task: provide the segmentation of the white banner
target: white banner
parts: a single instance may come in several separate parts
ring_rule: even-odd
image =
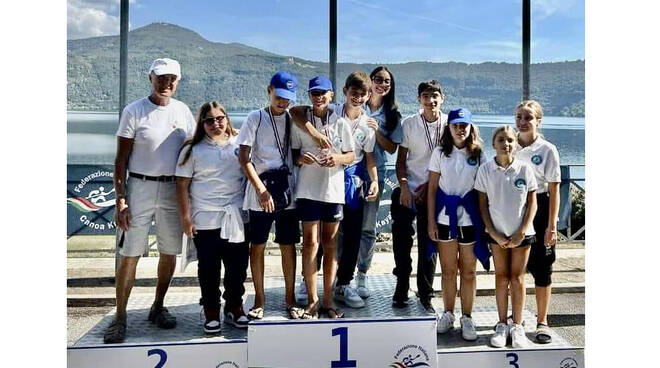
[[[67,367],[72,368],[134,368],[162,368],[175,367],[198,368],[247,368],[247,341],[223,341],[203,343],[184,342],[180,343],[153,345],[114,345],[77,348],[73,347],[67,348]]]
[[[398,368],[411,367],[426,367],[433,368],[437,367],[436,336],[436,317],[422,317],[420,318],[321,320],[305,321],[267,322],[252,322],[248,329],[248,351],[250,367],[273,368],[345,368],[394,367]]]
[[[553,349],[549,348],[547,349],[511,350],[506,349],[482,351],[469,351],[445,352],[441,350],[438,353],[438,368],[472,368],[476,367],[481,368],[584,368],[584,350],[581,348],[575,348]]]

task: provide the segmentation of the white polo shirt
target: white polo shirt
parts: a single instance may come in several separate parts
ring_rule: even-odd
[[[237,140],[238,145],[251,146],[250,159],[256,170],[258,175],[270,169],[276,169],[283,165],[282,160],[269,114],[266,110],[261,109],[250,112],[241,127]],[[258,197],[256,190],[250,181],[248,180],[243,207],[244,210],[263,211],[259,204]],[[286,115],[288,112],[274,117],[275,125],[279,138],[281,146],[284,148],[286,128]],[[292,194],[295,187],[295,176],[293,174],[289,176],[289,183]],[[287,164],[291,169],[293,166],[292,161],[291,150],[286,151],[287,159]],[[293,200],[291,204],[287,209],[296,208]],[[292,120],[290,125],[295,126]]]
[[[473,189],[476,176],[480,165],[485,164],[487,160],[482,150],[480,158],[474,159],[468,157],[466,148],[459,149],[454,145],[452,151],[448,156],[442,153],[440,146],[435,148],[431,157],[428,170],[440,174],[438,186],[445,193],[449,195],[456,195],[462,197]],[[458,226],[471,226],[473,225],[469,216],[462,206],[457,208]],[[445,225],[449,225],[449,218],[444,207],[437,217],[437,223]]]
[[[536,193],[546,193],[548,190],[548,183],[557,183],[561,182],[561,177],[559,155],[555,146],[551,143],[539,136],[532,144],[526,147],[518,149],[515,153],[515,157],[530,166],[533,170],[539,187]]]
[[[303,165],[298,170],[298,177],[295,195],[296,199],[307,199],[330,203],[344,204],[345,199],[344,186],[344,168],[341,164],[334,167],[324,167],[315,163],[311,165]],[[329,137],[332,143],[331,153],[338,154],[354,151],[354,144],[349,125],[346,119],[339,119],[333,110],[329,110],[328,123],[323,125],[320,118],[312,117],[315,128]],[[302,154],[309,152],[320,157],[320,150],[317,144],[309,135],[294,124],[292,138],[292,149],[300,149]]]
[[[345,115],[345,104],[336,105],[335,110],[340,119],[344,119],[350,127],[353,139],[355,158],[352,164],[356,164],[362,161],[365,152],[373,152],[374,150],[376,140],[375,135],[375,131],[368,126],[367,121],[369,117],[364,110],[361,109],[361,114],[354,121],[346,116]]]
[[[512,236],[521,226],[526,209],[528,192],[537,190],[538,186],[532,169],[520,160],[516,159],[505,169],[500,167],[493,158],[479,168],[475,182],[474,189],[487,194],[489,205],[489,213],[495,229],[508,237]],[[535,235],[532,224],[526,230],[525,235]]]
[[[171,97],[167,106],[154,105],[147,97],[136,100],[123,109],[116,135],[134,140],[128,164],[128,171],[150,176],[174,175],[179,151],[185,140],[193,135],[196,123],[191,111],[186,104]]]
[[[447,123],[447,115],[441,112],[439,119],[433,122],[427,123],[420,112],[404,119],[402,123],[403,135],[403,139],[400,145],[408,149],[408,154],[406,160],[406,168],[407,172],[408,186],[413,193],[419,186],[428,181],[428,173],[429,161],[434,148],[439,144],[439,140]]]
[[[207,137],[192,148],[192,152],[184,165],[176,165],[176,176],[191,178],[190,193],[191,218],[197,229],[206,230],[220,228],[225,212],[222,208],[230,205],[238,208],[242,206],[245,190],[246,178],[238,161],[238,148],[237,139],[234,135],[224,144],[220,144]],[[178,162],[181,163],[190,146],[186,146],[180,153]]]

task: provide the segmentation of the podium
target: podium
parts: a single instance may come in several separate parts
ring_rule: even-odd
[[[223,322],[221,335],[206,335],[202,328],[204,319],[199,302],[200,293],[169,293],[164,304],[178,320],[177,328],[169,330],[160,329],[146,320],[154,296],[134,296],[129,299],[126,341],[120,344],[103,344],[103,333],[113,318],[114,310],[67,349],[68,367],[143,367],[148,368],[191,367],[239,368],[254,367],[321,367],[336,368],[365,367],[448,367],[577,368],[584,367],[584,348],[570,345],[553,330],[551,344],[541,345],[532,342],[536,318],[528,311],[524,312],[526,330],[530,343],[527,349],[495,348],[489,347],[489,339],[498,320],[494,296],[492,306],[473,309],[472,317],[477,328],[478,340],[471,342],[461,340],[458,320],[455,329],[443,334],[436,334],[434,316],[427,314],[413,295],[407,308],[392,308],[391,299],[396,279],[390,275],[375,275],[369,277],[369,285],[372,295],[362,309],[341,308],[346,315],[345,319],[333,320],[322,317],[317,320],[287,320],[285,310],[283,278],[265,278],[266,302],[264,320],[250,322],[248,329],[239,329]],[[244,303],[246,309],[252,305],[253,295],[247,294]],[[442,298],[432,300],[437,310],[442,310]]]

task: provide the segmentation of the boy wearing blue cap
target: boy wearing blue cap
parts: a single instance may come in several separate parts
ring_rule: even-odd
[[[248,179],[243,208],[249,211],[250,225],[248,236],[251,243],[250,260],[251,270],[255,291],[255,301],[247,316],[252,319],[263,319],[265,302],[264,287],[264,251],[272,223],[275,222],[275,242],[279,244],[282,257],[282,266],[285,283],[285,299],[288,316],[293,319],[300,318],[301,310],[295,307],[294,287],[296,263],[295,246],[299,239],[298,226],[298,220],[295,212],[291,194],[295,185],[295,180],[292,170],[293,165],[290,146],[291,126],[291,118],[287,110],[291,102],[295,102],[297,81],[294,75],[286,71],[279,71],[273,76],[267,89],[270,102],[269,106],[249,113],[241,128],[237,141],[240,145],[239,154],[239,161]]]
[[[350,165],[355,158],[353,140],[349,125],[335,113],[334,109],[328,106],[334,94],[331,82],[325,76],[317,76],[309,81],[309,96],[313,106],[299,106],[291,109],[292,116],[299,123],[311,122],[317,130],[323,131],[332,144],[330,148],[320,149],[314,138],[297,126],[293,126],[292,144],[296,165],[300,167],[298,174],[299,179],[295,194],[298,213],[303,225],[303,267],[308,297],[306,310],[302,318],[308,319],[317,318],[320,307],[317,292],[317,272],[315,258],[320,241],[323,248],[323,282],[324,286],[323,309],[329,318],[340,318],[344,315],[336,309],[333,298],[333,286],[337,265],[336,238],[345,198],[343,165]],[[321,236],[319,240],[319,229]]]

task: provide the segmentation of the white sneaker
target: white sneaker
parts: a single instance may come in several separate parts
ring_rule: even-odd
[[[475,326],[471,317],[461,316],[460,321],[462,336],[463,339],[469,341],[473,341],[477,340],[477,335]]]
[[[307,289],[306,284],[304,278],[302,280],[295,289],[294,292],[295,297],[296,301],[299,305],[306,305],[308,300]]]
[[[454,328],[455,317],[453,313],[454,312],[445,311],[441,316],[437,316],[437,333],[444,333]]]
[[[369,297],[370,296],[370,292],[366,285],[367,277],[366,273],[360,272],[358,271],[356,278],[356,286],[357,284],[356,290],[359,296],[364,299]]]
[[[513,324],[510,332],[512,340],[512,347],[516,349],[525,348],[529,346],[529,341],[525,334],[524,327],[519,324]]]
[[[341,302],[345,303],[348,307],[355,308],[361,308],[365,306],[365,303],[362,299],[353,288],[349,285],[337,285],[334,290],[334,299]]]
[[[490,337],[490,342],[493,347],[501,348],[506,346],[507,339],[509,335],[509,326],[506,324],[499,321],[495,327],[495,333]]]

